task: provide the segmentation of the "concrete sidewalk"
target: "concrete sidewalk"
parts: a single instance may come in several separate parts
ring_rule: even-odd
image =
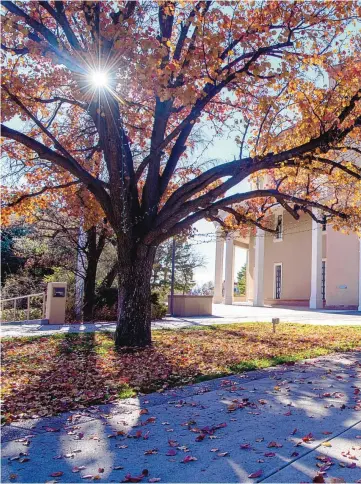
[[[53,418],[38,418],[15,422],[2,428],[2,482],[86,482],[99,476],[100,482],[159,482],[312,482],[318,471],[323,471],[326,483],[333,478],[345,479],[337,482],[357,482],[361,477],[361,351],[313,359],[293,366],[278,367],[222,379],[218,379],[162,393],[156,393],[61,415]]]
[[[279,317],[282,322],[288,322],[305,324],[324,325],[361,325],[361,312],[355,311],[329,310],[311,310],[307,308],[288,308],[254,307],[243,304],[226,305],[222,304],[213,304],[212,316],[202,317],[188,317],[186,318],[168,317],[160,321],[156,321],[152,323],[152,328],[168,328],[175,329],[193,325],[201,325],[224,324],[248,322],[271,322],[273,317]],[[104,330],[111,331],[115,331],[116,324],[111,322],[88,323],[84,325],[75,324],[73,325],[47,325],[19,323],[20,324],[3,323],[1,326],[1,333],[2,337],[43,335],[59,333],[78,332],[91,332]]]

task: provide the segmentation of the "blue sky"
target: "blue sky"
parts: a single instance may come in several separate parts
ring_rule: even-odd
[[[213,223],[202,219],[193,226],[197,229],[199,235],[190,240],[194,245],[194,249],[206,259],[206,263],[204,267],[195,269],[194,279],[197,284],[202,284],[213,280],[215,267],[215,252],[216,248],[215,239],[215,227]],[[214,138],[203,154],[202,159],[204,160],[217,158],[221,162],[231,161],[239,156],[239,148],[234,139],[237,133],[232,133],[230,137],[226,136],[219,138]],[[238,272],[246,261],[246,249],[236,248],[235,253],[235,279]],[[242,182],[229,191],[228,194],[246,191],[249,187],[247,182]],[[210,234],[205,236],[199,234]]]

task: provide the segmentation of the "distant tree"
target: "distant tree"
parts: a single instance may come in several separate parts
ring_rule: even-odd
[[[193,250],[191,245],[183,239],[176,240],[175,263],[175,291],[179,293],[185,294],[189,292],[195,284],[194,279],[194,269],[204,266],[205,260],[198,252]],[[159,246],[157,250],[153,267],[152,282],[152,289],[163,293],[170,292],[172,267],[172,240],[169,240]]]
[[[3,228],[1,231],[1,284],[4,285],[8,275],[16,273],[21,268],[25,265],[26,259],[17,254],[15,248],[16,241],[20,238],[25,236],[30,231],[27,227],[21,224],[16,224]]]
[[[213,295],[214,289],[214,285],[213,281],[209,281],[201,285],[195,286],[197,287],[192,290],[192,294],[209,296]]]
[[[237,276],[237,280],[240,293],[240,295],[245,295],[246,293],[246,264],[244,264],[241,269],[238,273]]]

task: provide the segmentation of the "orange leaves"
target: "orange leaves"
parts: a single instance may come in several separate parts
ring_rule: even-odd
[[[331,340],[329,327],[319,327],[316,336],[312,326],[280,324],[274,337],[270,339],[272,332],[271,325],[266,323],[251,323],[244,325],[221,325],[212,330],[185,329],[181,331],[153,331],[154,347],[132,353],[115,352],[111,335],[105,333],[65,335],[35,338],[15,338],[3,340],[2,369],[3,414],[7,421],[22,417],[49,416],[60,412],[111,401],[131,389],[145,393],[194,382],[201,375],[211,375],[227,374],[247,368],[254,362],[268,360],[270,366],[278,356],[295,358],[316,355],[319,349],[330,353],[340,347],[356,347],[360,345],[361,329],[356,327],[333,327]],[[148,430],[139,430],[129,436],[141,441],[147,440],[155,419],[142,409],[143,424]],[[195,440],[202,446],[203,436],[211,436],[220,428],[224,427],[225,423],[197,429],[194,422],[190,421],[186,425],[192,425],[192,431],[196,432]],[[247,407],[267,405],[265,399],[252,404],[245,399],[236,399],[229,404],[229,412],[245,412]],[[178,442],[170,439],[167,456],[176,456]],[[279,448],[283,444],[273,441],[267,445],[271,448]],[[303,442],[312,442],[312,434],[303,437]],[[46,432],[57,432],[57,428],[47,427]],[[242,444],[241,449],[248,449],[250,444]],[[80,432],[77,437],[80,441],[85,436]],[[111,438],[117,438],[116,434],[111,434]]]

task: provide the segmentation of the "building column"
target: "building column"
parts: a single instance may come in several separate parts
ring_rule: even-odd
[[[257,227],[256,233],[255,256],[254,279],[254,287],[253,306],[264,306],[264,258],[265,236],[265,232],[261,229]]]
[[[361,236],[359,239],[359,292],[359,296],[358,311],[361,311]]]
[[[234,291],[234,251],[235,249],[233,239],[229,234],[226,239],[226,245],[225,268],[225,304],[229,305],[233,305]]]
[[[322,291],[322,225],[318,223],[312,219],[312,239],[311,272],[311,294],[310,298],[309,307],[313,309],[323,308]]]
[[[217,304],[222,303],[223,299],[222,288],[223,290],[223,278],[224,256],[224,239],[222,236],[222,232],[217,230],[216,233],[216,247],[215,268],[214,291],[213,303]]]

